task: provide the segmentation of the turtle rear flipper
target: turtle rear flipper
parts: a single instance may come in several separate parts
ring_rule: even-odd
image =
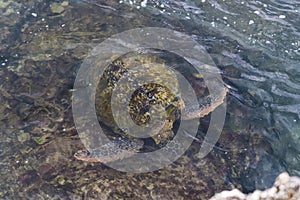
[[[131,156],[139,151],[143,146],[143,141],[141,140],[130,140],[126,138],[119,138],[114,140],[113,140],[103,145],[98,148],[89,150],[80,150],[74,154],[74,157],[79,160],[90,162],[98,162],[107,163],[112,162],[126,158]]]

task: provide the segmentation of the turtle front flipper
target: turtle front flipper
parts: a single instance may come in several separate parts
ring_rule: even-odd
[[[130,140],[126,138],[118,138],[114,140],[111,140],[110,142],[103,145],[98,148],[89,150],[80,150],[73,155],[76,159],[88,162],[98,162],[107,163],[112,162],[126,158],[127,158],[138,152],[143,146],[143,144],[144,144],[142,140]]]
[[[186,120],[204,117],[213,111],[219,106],[223,103],[228,91],[228,88],[224,87],[224,88],[221,93],[216,96],[208,96],[201,100],[203,101],[198,103],[198,102],[191,105],[187,105],[186,108],[184,108],[181,114],[182,118],[182,119]]]

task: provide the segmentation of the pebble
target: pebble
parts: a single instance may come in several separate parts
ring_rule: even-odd
[[[51,12],[55,14],[59,14],[63,12],[65,9],[63,5],[62,7],[62,4],[54,2],[54,4],[53,2],[50,6]]]

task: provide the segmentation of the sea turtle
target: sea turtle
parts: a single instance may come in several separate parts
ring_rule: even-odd
[[[227,89],[225,86],[218,94],[214,96],[207,95],[201,99],[202,105],[194,104],[187,107],[180,96],[178,80],[176,78],[176,73],[166,67],[166,60],[171,60],[170,56],[161,51],[148,49],[137,52],[130,52],[116,59],[107,67],[99,81],[96,93],[95,104],[98,120],[110,129],[111,133],[108,137],[112,138],[112,142],[104,145],[96,149],[89,150],[80,150],[74,155],[77,159],[90,162],[110,162],[125,158],[140,150],[143,146],[143,140],[134,138],[129,134],[132,126],[137,125],[143,131],[152,120],[153,113],[157,114],[158,120],[163,119],[164,123],[154,125],[150,131],[149,136],[159,148],[172,140],[175,121],[181,117],[182,120],[202,117],[208,114],[222,103],[227,93]],[[128,100],[126,111],[130,116],[123,116],[124,112],[117,112],[125,109],[120,105],[125,102]],[[202,76],[197,73],[192,77],[203,84],[205,84]],[[128,129],[120,128],[116,121],[117,117],[122,124],[129,125]],[[117,99],[121,104],[111,102],[112,98]],[[156,113],[161,113],[161,108],[164,108],[164,117]],[[137,86],[129,96],[126,94],[131,93],[129,88]],[[181,62],[175,58],[177,65]],[[174,64],[173,68],[180,68]],[[197,93],[204,95],[203,91]],[[164,87],[168,81],[168,87]],[[134,125],[130,124],[133,120]],[[144,81],[142,85],[140,81]]]

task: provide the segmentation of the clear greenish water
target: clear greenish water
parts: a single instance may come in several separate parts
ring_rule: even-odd
[[[300,176],[300,32],[300,2],[295,0],[283,1],[278,0],[258,1],[223,0],[165,1],[116,1],[88,0],[64,1],[2,1],[0,3],[0,95],[0,175],[3,180],[0,184],[0,199],[207,199],[217,192],[235,187],[247,192],[271,186],[276,176],[283,171],[287,171],[292,175]],[[231,88],[227,97],[227,110],[224,128],[216,146],[206,158],[200,159],[194,156],[199,149],[199,142],[195,141],[187,152],[172,165],[151,173],[131,174],[116,171],[100,163],[87,163],[76,160],[72,155],[79,149],[84,148],[74,125],[71,106],[72,90],[77,71],[90,50],[97,44],[113,35],[123,31],[143,27],[162,27],[185,33],[204,47],[221,71],[224,82]],[[205,126],[199,128],[198,139],[202,141],[209,116],[200,120]]]

